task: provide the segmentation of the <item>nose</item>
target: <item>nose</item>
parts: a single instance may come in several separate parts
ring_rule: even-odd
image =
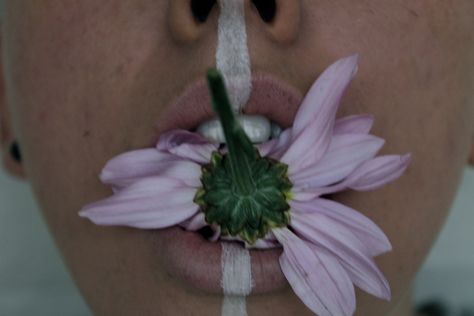
[[[262,30],[274,41],[281,43],[289,43],[296,39],[300,23],[301,0],[252,0],[247,2],[247,12],[250,11],[247,20],[248,27],[250,33],[253,27]]]
[[[245,4],[246,20],[249,28],[258,28],[264,30],[267,35],[273,40],[279,42],[286,43],[290,42],[296,38],[300,21],[300,4],[301,0],[244,0]],[[178,42],[185,43],[190,43],[196,41],[210,31],[215,31],[219,10],[218,0],[169,0],[169,28],[172,35]]]

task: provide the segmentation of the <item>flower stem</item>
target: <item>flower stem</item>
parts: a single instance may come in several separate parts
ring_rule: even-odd
[[[230,103],[222,76],[216,69],[210,69],[207,74],[207,79],[212,98],[213,109],[217,114],[220,120],[224,133],[228,150],[228,155],[230,162],[231,175],[240,194],[247,195],[253,192],[256,188],[252,177],[251,164],[259,158],[255,148],[236,118]]]

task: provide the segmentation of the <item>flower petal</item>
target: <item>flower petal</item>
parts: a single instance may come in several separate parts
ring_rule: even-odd
[[[404,172],[408,166],[411,160],[411,155],[408,154],[403,156],[395,155],[389,155],[377,157],[365,163],[355,170],[347,179],[347,186],[352,189],[360,191],[366,191],[375,189],[399,178]]]
[[[344,226],[352,232],[367,248],[366,255],[373,257],[392,250],[392,247],[387,237],[381,229],[370,219],[359,212],[344,205],[331,200],[318,198],[314,200],[302,203],[295,201],[290,201],[290,205],[293,212],[302,213],[312,213],[316,212],[322,214]]]
[[[281,245],[276,238],[274,234],[271,231],[267,233],[267,235],[263,238],[257,239],[257,241],[253,244],[252,245],[246,242],[244,246],[248,249],[264,249],[281,248]]]
[[[341,59],[332,65],[321,75],[310,89],[296,115],[292,130],[292,144],[282,157],[281,161],[287,163],[290,168],[303,168],[315,163],[322,157],[328,148],[333,131],[335,116],[341,99],[343,94],[356,72],[358,55],[354,55],[349,57]]]
[[[200,134],[181,129],[175,129],[161,134],[157,146],[158,150],[166,151],[170,149],[181,145],[186,143],[191,144],[199,145],[210,144],[208,140]]]
[[[271,241],[262,239],[258,239],[254,244],[245,243],[245,248],[250,249],[270,249],[279,248],[282,246],[276,241]]]
[[[189,159],[201,164],[209,163],[213,151],[217,150],[218,146],[217,144],[210,143],[207,139],[196,133],[185,130],[172,130],[161,135],[157,147],[158,150],[165,151],[185,159]]]
[[[103,183],[113,185],[114,193],[143,178],[153,176],[157,176],[179,180],[188,186],[192,187],[196,187],[200,186],[200,178],[202,174],[201,166],[194,162],[185,160],[170,154],[161,153],[155,149],[149,149],[153,151],[160,153],[156,156],[163,156],[163,159],[153,159],[153,155],[144,155],[140,154],[141,158],[130,159],[126,153],[118,157],[111,160],[102,171],[100,177]]]
[[[352,280],[356,285],[368,293],[380,298],[389,300],[391,295],[389,285],[386,279],[374,262],[372,258],[367,255],[365,246],[349,229],[326,216],[315,212],[311,213],[301,213],[293,212],[292,217],[291,226],[297,234],[317,245],[326,249],[338,257]]]
[[[184,186],[181,181],[173,179],[168,179],[161,177],[150,177],[141,180],[129,186],[112,196],[103,200],[86,205],[79,213],[80,216],[88,218],[97,225],[114,225],[127,226],[145,229],[151,229],[164,228],[176,225],[186,220],[192,216],[197,212],[198,206],[192,202],[197,189]]]
[[[210,225],[205,221],[205,214],[202,212],[198,212],[192,217],[186,221],[181,223],[180,226],[189,231],[196,231]]]
[[[375,156],[384,143],[383,139],[371,135],[363,134],[341,134],[333,137],[331,143],[327,152],[321,160],[315,165],[299,171],[295,174],[290,174],[290,179],[295,187],[302,187],[306,188],[321,187],[333,184],[342,180],[355,170],[359,165]]]
[[[275,159],[280,160],[281,156],[285,153],[291,144],[291,128],[288,128],[281,133],[279,137],[266,142],[261,144],[257,144],[256,147],[258,148],[259,152],[262,157],[270,157]]]
[[[390,155],[380,156],[367,161],[359,166],[343,181],[333,185],[324,187],[306,188],[298,188],[292,189],[296,192],[303,191],[304,193],[303,197],[320,196],[351,189],[359,191],[366,191],[375,189],[395,180],[403,174],[407,168],[411,160],[411,154],[407,154],[402,156],[396,155]]]
[[[120,186],[125,186],[143,177],[159,173],[163,171],[163,164],[175,161],[177,158],[170,154],[161,152],[153,148],[135,150],[118,155],[107,162],[100,175],[101,181],[106,184],[110,184]]]
[[[290,200],[295,201],[301,202],[305,202],[313,200],[318,197],[320,196],[319,192],[315,192],[315,190],[307,190],[301,187],[297,188],[292,188],[290,196]]]
[[[358,54],[355,54],[337,61],[331,65],[323,72],[310,89],[303,101],[296,115],[293,127],[293,133],[296,135],[300,134],[306,127],[312,125],[315,119],[323,113],[328,112],[328,108],[334,108],[337,104],[342,94],[357,71]]]
[[[201,185],[200,179],[202,175],[202,169],[201,165],[191,161],[182,160],[177,162],[163,164],[164,169],[161,173],[157,174],[162,177],[174,179],[182,181],[187,186],[196,188]]]
[[[273,231],[277,239],[284,246],[284,251],[280,258],[280,265],[284,274],[294,291],[307,307],[320,316],[338,316],[353,315],[355,308],[355,297],[354,288],[351,281],[346,272],[341,266],[338,261],[325,250],[311,245],[300,239],[287,228],[275,229]]]
[[[354,134],[368,134],[372,127],[374,122],[374,116],[369,114],[364,114],[360,115],[353,115],[344,117],[336,120],[334,128],[334,135],[347,134],[349,133]]]

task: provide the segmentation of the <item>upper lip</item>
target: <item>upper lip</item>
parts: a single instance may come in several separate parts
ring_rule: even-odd
[[[303,94],[293,86],[278,78],[270,74],[261,72],[257,73],[252,76],[252,91],[249,101],[243,108],[242,112],[246,114],[256,115],[257,114],[262,115],[284,128],[288,127],[292,124],[294,117],[303,98]],[[190,130],[194,129],[201,123],[216,116],[211,109],[211,102],[209,92],[205,78],[203,77],[187,86],[181,94],[168,106],[155,126],[158,136],[163,132],[173,129],[183,129]],[[153,144],[159,139],[155,139]]]

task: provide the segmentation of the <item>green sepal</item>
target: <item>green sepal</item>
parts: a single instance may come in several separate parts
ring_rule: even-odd
[[[262,158],[236,119],[227,95],[223,79],[217,70],[210,70],[207,77],[213,102],[213,108],[219,117],[223,128],[226,141],[227,153],[214,152],[208,165],[203,166],[201,180],[202,186],[195,195],[194,201],[204,213],[206,222],[220,227],[222,235],[237,236],[252,245],[258,239],[265,237],[272,228],[285,227],[290,223],[290,207],[287,202],[292,185],[287,175],[288,166],[270,158]]]
[[[247,194],[253,190],[254,185],[251,180],[250,173],[250,163],[256,160],[258,154],[251,141],[248,137],[236,118],[226,91],[224,80],[218,71],[214,69],[210,69],[207,74],[207,78],[212,100],[213,109],[217,114],[221,123],[226,141],[226,145],[229,153],[228,171],[236,184],[236,189],[243,194]]]
[[[286,174],[287,166],[271,159],[259,157],[249,165],[253,175],[252,180],[255,184],[255,189],[247,195],[240,194],[232,178],[229,174],[228,155],[214,152],[210,163],[203,167],[203,172],[201,180],[203,186],[195,196],[195,201],[204,213],[206,222],[220,226],[222,235],[238,236],[250,244],[254,244],[257,239],[262,238],[273,228],[286,227],[290,220],[289,205],[287,201],[287,194],[291,188],[291,184]]]

